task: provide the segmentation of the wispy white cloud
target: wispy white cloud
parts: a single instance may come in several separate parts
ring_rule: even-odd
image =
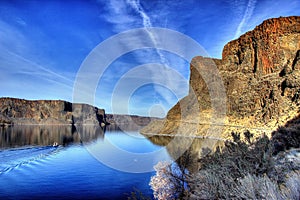
[[[63,75],[62,73],[52,70],[48,66],[44,66],[35,62],[33,58],[30,40],[22,33],[22,29],[19,29],[13,25],[0,20],[0,24],[1,28],[0,33],[0,68],[1,72],[0,76],[1,82],[1,95],[26,98],[25,97],[31,98],[33,97],[37,98],[41,97],[49,98],[50,96],[55,98],[55,93],[58,98],[63,98],[60,96],[66,96],[67,92],[72,90],[73,81],[71,78],[70,73]],[[26,26],[26,22],[20,18],[16,23]]]
[[[143,26],[146,27],[152,27],[152,24],[150,19],[146,12],[144,10],[142,6],[141,5],[139,0],[127,0],[127,3],[140,15],[143,21]]]
[[[186,91],[188,91],[188,81],[175,70],[170,68],[164,70],[168,70],[168,72],[162,73],[164,67],[162,63],[153,63],[149,62],[144,65],[129,66],[129,69],[123,73],[119,74],[115,77],[110,75],[115,71],[110,68],[114,67],[116,70],[120,63],[117,63],[113,66],[109,68],[110,72],[101,77],[97,91],[96,98],[100,105],[105,105],[107,112],[122,113],[126,113],[129,103],[129,99],[133,98],[134,106],[136,107],[135,112],[140,107],[139,115],[149,115],[148,111],[153,104],[163,104],[166,110],[167,110],[177,102],[181,98],[186,95]],[[145,84],[150,85],[152,87],[147,87],[135,95],[134,91],[144,88]],[[143,100],[136,101],[140,99]]]
[[[9,49],[12,51],[20,53],[24,52],[28,52],[29,42],[27,41],[25,36],[15,27],[9,24],[2,20],[0,20],[0,28],[1,26],[0,33],[0,48],[3,49]]]
[[[121,77],[116,76],[117,74],[121,75],[123,73],[142,64],[149,63],[159,63],[165,67],[158,70],[155,66],[148,66],[146,70],[140,73],[135,72],[134,77],[129,77],[126,73],[126,79],[122,83],[122,87],[123,89],[117,92],[111,91],[114,92],[114,98],[118,98],[118,102],[124,102],[128,104],[127,98],[128,98],[127,90],[133,85],[137,85],[142,80],[152,83],[154,91],[144,91],[143,95],[148,96],[147,105],[150,106],[154,103],[161,103],[165,101],[169,103],[169,108],[188,93],[188,81],[174,80],[174,73],[170,73],[170,69],[184,73],[183,77],[187,78],[188,64],[177,58],[173,55],[157,48],[149,49],[148,50],[142,49],[137,50],[132,53],[130,63],[122,65],[119,61],[119,66],[114,70],[107,74],[102,78],[102,82],[99,83],[99,88],[105,88],[105,90],[112,88],[112,84],[118,84],[118,82]],[[129,42],[118,44],[120,46],[112,48],[122,49],[121,45],[125,46],[128,50],[131,44],[141,44],[135,46],[143,46],[143,44],[152,44],[151,46],[156,47],[163,46],[158,42],[162,42],[152,33],[150,28],[158,24],[153,24],[152,19],[156,22],[167,12],[168,12],[167,5],[160,4],[160,11],[159,15],[154,9],[149,13],[145,10],[139,0],[133,0],[119,1],[111,0],[106,5],[107,13],[104,14],[106,20],[112,24],[114,31],[122,31],[135,28],[145,28],[145,30],[147,37],[138,36],[128,39]],[[170,85],[173,93],[172,95],[160,86],[156,85],[158,82],[170,89]],[[119,112],[125,110],[120,105]],[[112,80],[104,77],[116,77]],[[158,94],[159,97],[153,97],[153,94]],[[166,26],[165,22],[158,25]],[[175,94],[178,98],[173,98]],[[121,74],[119,70],[123,71]],[[145,115],[149,113],[142,113]],[[111,65],[110,68],[114,68]]]
[[[300,14],[300,1],[298,0],[288,0],[284,1],[256,1],[256,5],[252,15],[247,24],[245,22],[244,30],[246,31],[251,30],[261,23],[265,20],[271,18],[276,18],[282,16],[299,16]]]
[[[142,46],[149,43],[151,47],[160,46],[160,38],[150,31],[149,27],[158,27],[169,28],[185,33],[200,43],[208,52],[212,56],[220,57],[223,46],[229,41],[243,33],[253,28],[267,18],[291,15],[300,15],[300,0],[275,1],[239,0],[205,1],[200,0],[178,1],[171,0],[159,1],[125,0],[97,0],[99,7],[95,6],[95,2],[77,1],[73,4],[58,3],[32,4],[20,3],[12,4],[0,3],[0,65],[1,95],[10,94],[26,93],[38,97],[56,96],[60,98],[67,95],[72,95],[72,87],[76,72],[85,56],[100,42],[112,35],[135,28],[145,28],[146,32],[143,36],[135,35],[124,43],[120,42],[117,47],[108,47],[107,51],[120,51],[135,46]],[[149,67],[146,72],[128,78],[128,84],[137,84],[140,79],[146,79],[154,83],[163,78],[165,87],[171,84],[179,98],[188,93],[188,85],[182,81],[176,81],[168,71],[168,67],[179,72],[187,79],[189,74],[189,61],[181,60],[163,50],[154,48],[152,49],[138,49],[124,59],[118,60],[110,66],[106,74],[100,80],[96,98],[99,96],[101,102],[98,106],[109,106],[114,86],[122,76],[135,67],[147,63],[158,63],[166,67],[159,70],[154,67]],[[165,101],[171,102],[175,98],[161,87],[155,86],[145,88],[138,98],[137,104],[148,105],[159,103]],[[121,92],[118,96],[121,103],[125,102],[125,96]],[[186,46],[178,41],[173,41],[180,46]],[[53,9],[45,10],[45,4]],[[70,13],[61,13],[69,8]],[[104,62],[106,58],[101,58],[98,62]],[[86,73],[86,79],[93,75]],[[143,95],[148,97],[146,102]]]
[[[141,24],[137,21],[136,17],[130,14],[131,10],[129,9],[128,5],[125,0],[108,0],[110,1],[106,1],[102,4],[104,4],[105,12],[101,13],[100,17],[102,18],[113,25],[112,28],[115,33],[118,33],[129,29],[134,28],[140,27]]]
[[[237,28],[234,38],[236,38],[241,35],[242,31],[243,26],[244,28],[245,23],[247,23],[251,17],[255,8],[256,2],[256,0],[249,0],[246,8],[242,19]]]
[[[161,63],[165,66],[165,70],[158,70],[154,68],[150,68],[151,72],[151,75],[153,83],[160,81],[156,79],[164,79],[165,85],[166,87],[175,86],[176,90],[177,91],[172,91],[174,92],[183,91],[186,95],[187,91],[187,88],[183,86],[181,81],[181,84],[178,84],[178,81],[174,81],[174,74],[169,71],[170,63],[161,50],[157,49],[155,49],[156,53],[158,54],[160,63]],[[151,40],[155,47],[159,46],[158,42],[152,32],[147,30],[147,28],[152,27],[152,24],[151,19],[145,11],[141,5],[139,0],[127,0],[128,4],[139,14],[142,19],[144,28],[146,28],[146,30]],[[165,99],[169,102],[173,102],[174,98],[167,93],[165,91],[162,87],[157,87],[155,84],[155,90]],[[175,93],[177,96],[178,94]],[[175,67],[177,66],[172,66]]]
[[[46,77],[48,79],[59,79],[68,82],[70,85],[73,81],[67,77],[62,75],[34,62],[20,55],[10,51],[6,50],[8,54],[8,59],[17,62],[14,67],[15,67],[14,71],[20,73],[25,73],[33,75],[39,75],[42,79],[42,77]],[[18,70],[18,67],[20,67],[20,70]],[[23,67],[26,66],[26,68]]]

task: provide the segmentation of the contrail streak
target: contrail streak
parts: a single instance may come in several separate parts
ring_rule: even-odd
[[[158,46],[158,43],[154,36],[152,32],[147,29],[148,28],[152,27],[151,19],[150,18],[144,10],[139,1],[140,0],[127,0],[127,2],[141,17],[143,21],[143,25],[147,32],[150,38],[154,45],[154,46]],[[160,50],[156,48],[155,51],[159,57],[159,58],[161,62],[165,67],[169,67],[171,65]],[[161,88],[154,86],[156,92],[162,95],[168,102],[172,102],[170,95],[164,91],[161,91]],[[163,71],[159,72],[164,74],[162,75],[161,73],[159,76],[161,78],[163,76],[166,78],[165,81],[170,82],[171,79],[170,78],[168,73],[164,73]],[[153,73],[154,74],[158,73],[154,70]]]
[[[127,0],[127,4],[128,2],[130,6],[138,13],[139,13],[143,20],[143,26],[146,27],[152,27],[152,24],[149,17],[145,12],[141,5],[140,4],[139,0]]]
[[[69,79],[64,76],[61,75],[46,68],[40,65],[25,58],[24,57],[13,52],[8,50],[6,50],[7,52],[8,53],[32,65],[37,67],[41,70],[48,73],[50,75],[52,75],[65,80],[71,83],[72,85],[73,81]]]
[[[234,38],[236,38],[240,36],[242,27],[243,27],[245,23],[249,20],[253,13],[254,7],[255,9],[256,0],[249,0],[247,6],[246,10],[244,14],[243,18],[239,24],[238,28],[237,28]]]
[[[150,18],[144,10],[141,5],[139,1],[140,0],[127,0],[127,2],[141,17],[143,21],[143,25],[152,41],[155,47],[156,45],[157,47],[157,41],[156,41],[154,36],[151,32],[146,29],[153,26],[152,25]],[[156,51],[159,56],[161,61],[164,65],[169,66],[169,64],[167,60],[164,55],[159,51],[161,50],[156,49]]]

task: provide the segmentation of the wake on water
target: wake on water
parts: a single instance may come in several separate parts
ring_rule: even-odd
[[[63,148],[61,147],[46,146],[44,147],[34,147],[31,146],[27,147],[23,147],[19,148],[7,149],[0,151],[0,175],[6,173],[23,165],[26,165],[39,160],[44,159],[49,156],[55,154]]]

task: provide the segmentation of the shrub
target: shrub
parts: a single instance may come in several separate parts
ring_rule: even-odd
[[[152,187],[154,197],[159,200],[164,200],[175,199],[175,190],[176,192],[175,186],[175,182],[172,178],[172,173],[171,164],[167,162],[159,162],[158,164],[153,167],[156,171],[156,175],[152,177],[151,178],[150,183],[151,189]]]
[[[177,160],[178,166],[172,169],[171,165],[161,164],[156,167],[157,174],[151,180],[150,184],[154,192],[155,198],[160,199],[283,199],[300,199],[300,153],[295,150],[287,150],[300,147],[300,118],[298,117],[272,133],[272,140],[265,135],[253,142],[253,135],[248,130],[244,134],[245,141],[242,141],[239,133],[232,133],[233,142],[227,141],[222,149],[218,148],[212,155],[206,148],[201,151],[206,152],[204,157],[199,160],[200,167],[199,171],[193,174],[189,174],[186,170],[190,165],[194,165],[191,152],[187,151],[184,155]]]
[[[153,190],[153,194],[155,198],[161,200],[182,199],[187,193],[186,177],[187,175],[186,166],[184,165],[180,166],[175,163],[163,162],[159,162],[158,164],[153,167],[156,171],[156,175],[152,177],[151,176],[151,180],[149,184]],[[187,157],[183,157],[185,158],[180,158],[183,159],[187,159]]]
[[[245,136],[247,143],[240,140],[240,135],[236,133],[232,134],[234,142],[226,142],[225,146],[222,150],[218,149],[214,154],[206,156],[200,160],[201,166],[200,170],[189,179],[190,190],[189,199],[299,199],[300,189],[299,165],[294,165],[292,160],[288,161],[286,152],[274,157],[274,143],[265,136],[254,142],[251,141],[252,135],[246,131]]]
[[[281,151],[287,150],[291,148],[299,148],[300,146],[300,115],[298,115],[298,116],[291,120],[287,122],[285,126],[282,126],[272,133],[272,140],[274,144],[275,151],[274,153],[276,154]]]

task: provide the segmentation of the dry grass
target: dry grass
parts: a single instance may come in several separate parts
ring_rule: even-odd
[[[241,142],[239,134],[232,133],[233,143],[227,142],[221,153],[220,149],[212,155],[207,156],[200,160],[202,164],[201,169],[194,176],[190,177],[190,191],[189,198],[192,199],[300,199],[300,168],[299,163],[295,165],[295,160],[289,158],[291,154],[290,152],[283,152],[275,145],[279,138],[283,139],[279,136],[290,138],[289,142],[284,139],[284,150],[296,147],[300,144],[299,135],[300,131],[292,129],[292,132],[290,128],[278,129],[274,140],[270,140],[265,136],[254,142],[251,141],[251,135],[248,131],[244,135],[248,142]],[[294,159],[300,159],[295,156]]]
[[[164,173],[157,173],[156,178],[160,178],[155,183],[159,186],[158,189],[165,188],[167,184],[163,184],[162,180],[166,179],[173,192],[168,194],[168,198],[163,197],[160,199],[273,199],[283,200],[286,199],[300,199],[300,154],[299,149],[294,148],[300,148],[300,115],[298,117],[290,121],[284,126],[273,132],[271,140],[265,135],[253,142],[253,135],[248,131],[243,134],[244,141],[241,140],[240,134],[232,133],[233,142],[226,142],[222,150],[218,148],[214,154],[206,154],[206,156],[199,160],[201,166],[199,171],[193,174],[185,173],[185,170],[192,164],[189,152],[186,152],[177,162],[179,167],[178,170],[184,173],[179,173],[170,168],[170,166],[158,170],[159,172],[164,171]],[[159,190],[160,194],[165,194],[166,190]],[[187,187],[185,187],[184,183],[187,183]],[[204,148],[201,152],[205,152]],[[178,176],[179,174],[184,176]]]

